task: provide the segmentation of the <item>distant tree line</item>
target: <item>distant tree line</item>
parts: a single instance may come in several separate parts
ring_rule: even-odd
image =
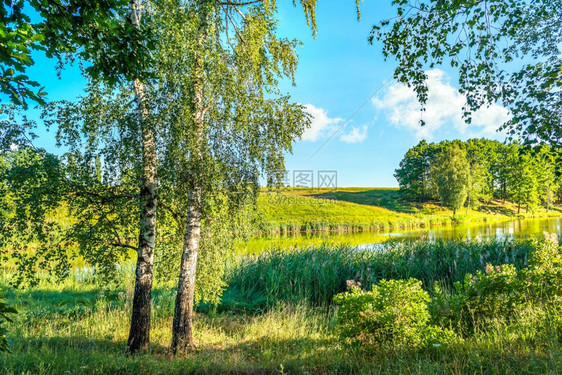
[[[464,207],[468,213],[469,208],[476,208],[483,202],[489,202],[493,199],[515,202],[520,214],[522,206],[528,212],[533,212],[543,204],[548,210],[554,202],[562,202],[562,169],[558,161],[562,155],[559,150],[553,148],[546,144],[534,147],[524,146],[516,142],[506,144],[496,141],[484,139],[471,139],[465,142],[458,140],[429,143],[424,140],[408,150],[395,173],[396,178],[405,198],[416,202],[438,201],[444,206],[453,210],[454,214]]]

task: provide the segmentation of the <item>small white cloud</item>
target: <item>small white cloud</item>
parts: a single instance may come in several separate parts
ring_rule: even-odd
[[[347,143],[360,143],[364,141],[366,139],[367,135],[367,126],[363,125],[361,128],[353,127],[351,131],[349,133],[341,135],[340,138],[341,141]]]
[[[445,72],[439,69],[427,70],[428,99],[423,113],[420,111],[421,107],[414,91],[403,84],[395,83],[388,88],[381,99],[376,98],[372,101],[375,107],[384,111],[388,120],[396,127],[414,131],[418,138],[431,139],[436,132],[445,125],[451,124],[457,131],[464,135],[475,137],[495,134],[497,129],[510,118],[509,111],[503,107],[496,104],[473,112],[471,124],[467,124],[463,118],[463,107],[466,103],[466,97],[449,83],[449,78]],[[422,127],[419,123],[420,119],[424,120],[426,125]]]
[[[317,107],[311,104],[305,104],[305,111],[311,115],[311,126],[305,130],[300,139],[304,141],[315,142],[320,139],[324,139],[334,137],[340,133],[343,126],[349,123],[343,124],[343,118],[332,118],[328,116],[328,113],[325,109]],[[350,132],[339,135],[339,140],[346,143],[359,143],[365,140],[367,136],[367,126],[365,125],[361,127],[352,127]]]
[[[327,137],[329,135],[335,130],[335,125],[341,122],[343,120],[340,118],[330,118],[326,110],[316,107],[311,104],[304,105],[305,109],[311,116],[311,126],[305,130],[301,137],[301,140],[306,141],[314,142],[321,138]]]
[[[18,146],[15,144],[10,144],[10,150],[13,151],[18,150]]]

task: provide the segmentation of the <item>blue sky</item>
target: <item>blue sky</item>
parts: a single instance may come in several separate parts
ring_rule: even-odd
[[[436,141],[459,138],[484,137],[502,140],[506,137],[495,131],[508,116],[505,108],[493,106],[476,113],[472,124],[467,127],[460,117],[464,98],[456,91],[456,72],[443,68],[429,72],[429,102],[424,118],[427,124],[423,129],[419,125],[419,108],[412,91],[390,79],[395,65],[393,61],[384,61],[379,44],[369,45],[367,39],[373,24],[393,14],[387,3],[368,1],[361,7],[362,19],[357,23],[354,1],[319,1],[317,11],[318,36],[313,39],[301,9],[292,7],[292,1],[280,1],[280,35],[301,40],[304,45],[298,49],[300,61],[296,77],[296,88],[288,82],[282,82],[282,90],[289,93],[295,101],[302,103],[313,117],[312,126],[294,145],[293,154],[286,155],[287,168],[291,173],[296,170],[337,170],[339,186],[353,186],[386,187],[397,186],[393,173],[406,151],[420,140]],[[55,62],[38,56],[34,67],[29,70],[29,76],[44,84],[50,100],[71,99],[82,93],[85,82],[78,69],[70,67],[63,71],[61,79],[56,78]],[[37,145],[56,153],[52,134],[41,131]],[[347,125],[342,125],[366,102]]]

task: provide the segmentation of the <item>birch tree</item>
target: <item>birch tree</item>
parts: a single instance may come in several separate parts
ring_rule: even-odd
[[[292,141],[302,133],[308,123],[303,106],[292,102],[276,88],[280,78],[293,78],[297,62],[295,51],[297,41],[280,38],[276,34],[276,5],[267,1],[250,4],[201,1],[190,3],[169,1],[177,5],[164,23],[170,25],[171,32],[166,38],[169,50],[161,56],[169,67],[164,68],[158,95],[162,98],[171,98],[170,103],[161,106],[168,109],[173,136],[169,140],[169,165],[181,177],[174,189],[180,189],[186,198],[183,211],[185,223],[183,247],[172,331],[173,335],[171,349],[175,354],[194,348],[192,320],[201,233],[213,215],[210,204],[219,195],[226,197],[226,203],[234,208],[247,197],[255,197],[260,173],[281,178],[284,166],[284,153],[291,150]],[[302,2],[309,23],[314,30],[315,23],[312,2]]]
[[[133,353],[148,346],[150,341],[150,326],[152,302],[153,265],[155,245],[157,214],[157,158],[155,129],[149,122],[149,107],[147,102],[145,84],[138,75],[133,80],[133,86],[137,116],[136,117],[140,125],[142,164],[142,176],[140,184],[140,202],[139,235],[135,276],[135,286],[128,346],[129,352]],[[128,20],[134,28],[140,29],[143,12],[143,4],[141,0],[131,0]]]
[[[0,91],[8,95],[13,103],[26,109],[30,99],[44,106],[45,93],[39,83],[30,79],[25,74],[26,69],[34,63],[31,55],[32,51],[44,51],[48,57],[58,57],[61,68],[65,62],[72,62],[77,58],[89,62],[83,69],[89,77],[113,84],[117,82],[130,82],[134,88],[137,117],[141,132],[143,172],[140,185],[140,207],[137,276],[130,337],[128,345],[131,352],[148,345],[149,338],[152,279],[152,262],[156,221],[156,154],[154,133],[147,121],[148,116],[145,95],[144,81],[151,73],[150,51],[153,45],[150,31],[142,22],[142,11],[145,2],[138,0],[65,0],[59,1],[41,0],[3,1],[0,10],[0,61],[2,68],[0,79]],[[39,14],[39,21],[33,23],[30,9]],[[18,125],[11,121],[10,126],[18,132]],[[8,132],[9,138],[14,138],[12,132]]]

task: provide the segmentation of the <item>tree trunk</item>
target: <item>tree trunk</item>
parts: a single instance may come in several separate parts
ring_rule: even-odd
[[[467,197],[467,201],[466,214],[467,215],[469,214],[470,200],[470,193]]]
[[[195,348],[193,337],[193,310],[196,275],[196,271],[201,229],[201,191],[199,171],[203,160],[202,155],[204,132],[204,119],[206,110],[205,106],[203,89],[204,83],[204,44],[207,37],[207,24],[208,12],[205,8],[206,4],[202,2],[199,12],[200,23],[197,43],[199,50],[194,53],[193,81],[194,89],[194,134],[192,155],[194,168],[190,175],[191,185],[184,242],[180,270],[173,322],[171,350],[172,354],[183,353]]]
[[[157,161],[155,137],[154,131],[148,124],[148,109],[146,103],[145,86],[139,79],[135,79],[133,84],[135,93],[135,100],[138,110],[138,118],[141,125],[143,174],[140,189],[140,205],[139,234],[135,284],[130,331],[128,341],[128,352],[133,354],[140,350],[148,347],[150,339],[151,300],[153,273],[153,259],[155,243],[157,210]],[[136,27],[140,27],[141,7],[141,0],[132,0],[130,4],[131,12],[130,22]]]
[[[502,204],[505,204],[507,192],[506,194],[506,184],[504,181],[502,184]]]
[[[193,308],[195,287],[196,271],[200,237],[201,221],[201,215],[200,204],[201,194],[199,189],[195,189],[190,192],[190,202],[188,210],[188,215],[180,271],[173,323],[173,334],[171,348],[173,354],[179,353],[184,353],[191,349],[195,348],[193,337]]]

